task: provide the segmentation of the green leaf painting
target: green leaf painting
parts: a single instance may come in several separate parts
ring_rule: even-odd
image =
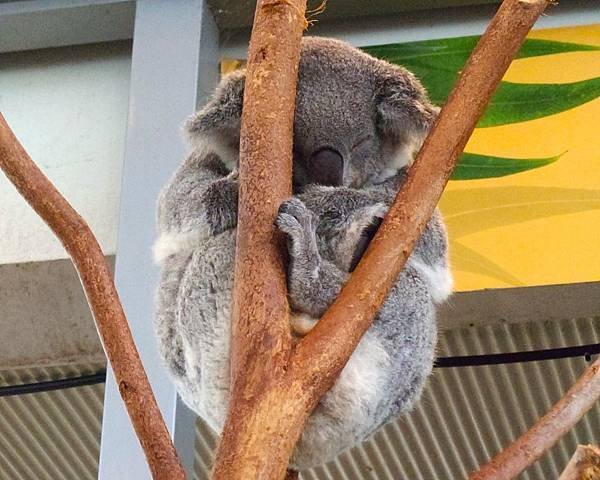
[[[561,155],[553,157],[534,159],[517,159],[474,154],[472,153],[464,153],[461,158],[459,164],[454,171],[452,177],[453,180],[468,180],[497,177],[501,177],[541,167],[552,163],[558,160]]]
[[[364,48],[369,54],[403,66],[415,73],[423,83],[427,89],[433,102],[439,104],[444,103],[468,57],[478,41],[478,36],[465,37],[386,45]],[[596,51],[600,48],[589,45],[534,39],[527,39],[517,55],[518,59],[554,54],[584,51]],[[596,96],[600,95],[600,87],[596,82],[594,91]],[[502,82],[498,94],[502,91],[507,82]],[[523,120],[517,118],[506,123],[512,123]],[[530,85],[539,88],[540,84]]]
[[[478,128],[490,127],[531,120],[562,112],[588,102],[600,96],[600,77],[578,82],[562,84],[526,84],[503,82],[501,86],[492,99],[484,115],[478,124]]]
[[[600,96],[600,76],[578,82],[558,84],[533,84],[502,82],[478,124],[479,128],[493,127],[538,119],[574,108],[590,101]],[[372,55],[403,66],[415,73],[426,87],[433,102],[439,104],[444,103],[468,57],[478,41],[478,36],[462,37],[369,47],[363,49]],[[456,180],[469,180],[505,176],[544,166],[554,162],[560,157],[520,159],[497,157],[468,153],[464,153],[452,178]],[[599,47],[588,45],[536,39],[527,39],[517,55],[518,59],[573,52],[598,51]]]

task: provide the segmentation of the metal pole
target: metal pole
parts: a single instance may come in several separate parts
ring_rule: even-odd
[[[180,128],[183,121],[213,88],[218,78],[218,30],[204,0],[137,0],[131,70],[130,102],[122,181],[121,203],[115,273],[116,284],[136,342],[159,405],[191,480],[193,471],[195,416],[181,404],[158,356],[153,331],[153,301],[160,270],[152,263],[151,248],[156,234],[154,214],[157,194],[185,154]],[[149,470],[122,403],[111,371],[107,375],[101,446],[99,479],[107,480],[151,478]]]

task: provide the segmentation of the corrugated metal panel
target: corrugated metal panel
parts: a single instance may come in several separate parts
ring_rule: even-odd
[[[199,418],[196,424],[195,466],[196,479],[209,479],[210,470],[213,460],[214,452],[217,441],[217,435]]]
[[[461,479],[527,428],[561,396],[588,364],[580,358],[507,365],[437,369],[418,408],[410,415],[392,421],[375,434],[368,442],[343,454],[333,463],[302,474],[303,480],[452,480]],[[51,392],[0,398],[0,480],[20,480],[95,479],[97,475],[102,409],[103,385]],[[599,342],[600,336],[599,319],[580,319],[560,322],[537,322],[457,329],[444,333],[440,343],[440,355],[467,355],[536,349]],[[577,443],[600,442],[600,406],[597,406],[539,462],[520,477],[524,480],[554,479],[566,464]],[[101,364],[28,370],[0,371],[0,385],[11,385],[91,374],[97,371]],[[196,476],[198,480],[207,480],[216,441],[215,435],[199,420],[197,427],[196,460]]]
[[[417,409],[407,416],[396,419],[386,425],[364,444],[343,454],[334,462],[302,474],[302,480],[460,480],[523,432],[558,399],[588,365],[585,359],[579,358],[506,365],[437,369]],[[600,341],[600,319],[580,319],[558,322],[506,323],[490,327],[473,327],[448,331],[441,338],[439,355],[444,356],[496,353],[594,343]],[[597,405],[582,421],[539,461],[520,476],[521,480],[546,480],[558,477],[578,443],[600,442],[600,405]],[[196,463],[197,480],[207,480],[216,436],[199,421]]]
[[[97,478],[104,384],[62,390],[0,398],[0,480],[92,480]],[[0,371],[0,386],[30,383],[82,376],[92,374],[105,367],[101,363],[88,365],[23,369]]]

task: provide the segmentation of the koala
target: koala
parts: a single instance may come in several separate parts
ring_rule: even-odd
[[[440,215],[436,210],[407,263],[374,320],[332,388],[321,400],[308,420],[293,457],[294,464],[305,468],[318,465],[332,459],[342,451],[362,441],[393,416],[410,409],[419,396],[433,365],[436,339],[435,305],[446,299],[451,289],[451,279],[448,268],[446,232]],[[276,221],[277,227],[289,237],[288,283],[290,303],[292,310],[292,329],[298,336],[308,333],[336,297],[363,253],[393,199],[390,191],[382,191],[379,186],[366,189],[313,186],[281,205]]]
[[[404,179],[404,173],[438,113],[418,81],[409,71],[372,57],[344,43],[330,39],[305,37],[302,41],[294,120],[293,180],[294,197],[282,204],[275,224],[289,239],[288,287],[293,316],[290,327],[298,336],[307,333],[340,291]],[[229,393],[229,349],[238,189],[237,166],[245,73],[241,70],[224,78],[210,101],[186,123],[192,150],[160,193],[157,211],[158,236],[153,253],[162,270],[156,297],[155,329],[161,356],[184,402],[220,432],[226,415]],[[429,222],[407,264],[337,381],[310,416],[292,459],[292,466],[300,471],[321,464],[365,438],[391,416],[407,410],[415,402],[432,367],[436,339],[435,304],[444,300],[451,292],[451,277],[448,265],[446,232],[438,212]]]

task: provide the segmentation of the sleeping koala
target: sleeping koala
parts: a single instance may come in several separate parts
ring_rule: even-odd
[[[303,335],[334,299],[363,250],[376,222],[383,215],[402,181],[402,168],[409,164],[437,113],[416,78],[404,69],[373,58],[341,42],[308,37],[303,39],[295,110],[293,178],[296,197],[283,204],[276,224],[290,238],[289,288],[294,330]],[[158,202],[159,237],[153,251],[162,268],[155,322],[160,351],[183,400],[219,432],[225,417],[229,393],[229,339],[238,184],[236,171],[244,80],[243,71],[224,78],[211,101],[187,123],[193,150],[164,188]],[[337,382],[310,417],[292,460],[295,469],[309,468],[332,458],[335,454],[361,440],[393,414],[407,409],[416,399],[432,366],[435,337],[434,302],[449,295],[451,283],[447,262],[445,229],[437,213],[430,221],[412,257]]]

